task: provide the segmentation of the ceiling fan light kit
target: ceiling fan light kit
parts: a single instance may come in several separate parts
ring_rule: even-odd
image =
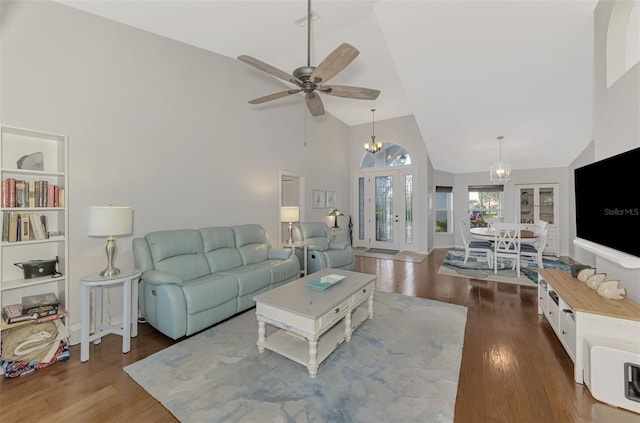
[[[356,48],[347,43],[343,43],[333,51],[316,67],[310,65],[311,0],[308,0],[307,21],[307,62],[306,66],[299,67],[290,74],[252,57],[245,55],[237,56],[239,60],[267,73],[297,86],[297,88],[276,93],[257,98],[249,101],[250,104],[260,104],[301,92],[305,92],[305,99],[307,107],[312,116],[319,116],[324,114],[324,106],[318,93],[346,98],[366,100],[375,100],[381,92],[374,89],[350,86],[334,85],[322,85],[342,71],[358,56],[359,52]]]

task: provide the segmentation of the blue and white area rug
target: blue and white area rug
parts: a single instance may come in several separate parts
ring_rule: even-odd
[[[536,263],[532,261],[526,261],[521,264],[521,273],[519,278],[516,270],[512,270],[509,261],[506,262],[507,266],[503,268],[499,268],[497,274],[494,274],[493,265],[487,263],[484,254],[476,253],[471,254],[465,266],[464,261],[464,249],[450,249],[438,271],[438,274],[482,280],[492,281],[530,286],[537,286],[538,276],[538,268]],[[543,267],[546,269],[570,270],[570,265],[564,263],[557,258],[553,257],[543,257]]]
[[[316,379],[310,378],[306,367],[268,350],[260,355],[257,350],[257,321],[253,309],[124,368],[124,370],[181,422],[453,422],[467,312],[466,307],[396,294],[375,292],[375,318],[366,321],[354,332],[351,342],[342,344],[320,365]]]

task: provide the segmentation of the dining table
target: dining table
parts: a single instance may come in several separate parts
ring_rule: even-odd
[[[477,240],[483,240],[485,241],[494,239],[495,233],[493,229],[489,227],[475,227],[470,229],[470,233],[471,237]],[[528,229],[521,229],[521,243],[533,243],[538,239],[539,235],[533,231]]]

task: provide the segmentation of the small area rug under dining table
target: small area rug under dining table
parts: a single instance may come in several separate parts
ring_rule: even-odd
[[[464,257],[465,253],[464,249],[450,249],[438,271],[439,274],[457,277],[499,282],[536,287],[538,279],[538,268],[536,263],[532,261],[524,261],[521,265],[521,273],[519,278],[515,269],[513,271],[508,261],[507,266],[499,268],[497,274],[494,273],[493,265],[487,263],[484,254],[472,253],[471,254],[466,264],[464,264]],[[570,266],[559,259],[555,257],[549,257],[543,256],[543,267],[546,269],[570,270]]]
[[[350,342],[341,344],[319,367],[317,377],[311,379],[305,367],[269,350],[259,354],[256,346],[258,327],[254,308],[124,368],[131,377],[182,422],[453,422],[467,313],[467,307],[392,293],[375,292],[375,318],[365,321],[354,333]]]

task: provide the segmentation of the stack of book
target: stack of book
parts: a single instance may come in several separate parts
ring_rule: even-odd
[[[40,323],[65,317],[67,313],[63,306],[59,302],[54,292],[53,293],[42,294],[23,297],[21,303],[17,304],[6,305],[2,307],[2,329],[28,323]]]

